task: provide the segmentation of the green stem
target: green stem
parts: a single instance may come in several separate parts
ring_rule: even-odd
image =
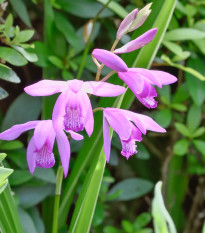
[[[61,165],[58,168],[56,182],[56,189],[54,203],[53,218],[53,222],[52,233],[58,233],[58,220],[59,206],[60,200],[61,190],[63,175],[63,169]]]

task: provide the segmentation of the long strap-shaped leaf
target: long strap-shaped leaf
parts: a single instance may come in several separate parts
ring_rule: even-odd
[[[99,158],[100,154],[102,150],[102,119],[101,114],[97,112],[95,118],[95,129],[91,138],[85,140],[85,142],[79,154],[72,171],[67,182],[62,201],[60,206],[59,221],[59,227],[61,227],[65,224],[69,209],[70,209],[78,182],[79,178],[84,170],[89,164],[93,162],[93,158]],[[149,49],[143,48],[138,55],[136,61],[136,57],[132,58],[133,54],[127,55],[125,60],[132,60],[132,66],[144,67],[148,68],[152,61],[159,47],[161,40],[162,40],[172,15],[176,1],[176,0],[158,0],[154,2],[152,9],[153,13],[152,20],[150,17],[150,21],[155,23],[151,24],[150,23],[143,29],[147,30],[151,27],[155,27],[160,28],[157,35],[157,40],[152,42],[148,45]],[[133,100],[133,95],[127,92],[124,99],[122,104],[123,108],[129,108]],[[101,106],[111,106],[116,107],[117,102],[107,98],[104,98],[100,103]],[[80,214],[76,220],[75,229],[79,223],[85,224],[89,217],[83,220],[80,219],[85,215]],[[93,212],[95,208],[95,203],[93,203],[92,209],[89,222],[91,221]],[[98,189],[102,178],[100,177],[98,185],[96,182],[96,190]],[[83,205],[80,211],[84,211],[85,205]],[[87,192],[89,194],[90,187],[89,185]],[[89,232],[89,229],[85,230],[82,232]],[[120,83],[119,79],[116,79],[116,82]],[[104,169],[103,165],[100,169]],[[92,144],[89,142],[92,141]],[[89,224],[86,225],[90,226]]]
[[[16,204],[13,197],[12,197],[10,188],[7,185],[7,187],[0,196],[0,229],[2,229],[2,232],[5,233],[23,233],[23,230],[20,221],[18,213]]]

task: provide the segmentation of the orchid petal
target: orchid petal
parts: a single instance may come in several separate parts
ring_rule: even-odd
[[[129,30],[129,29],[133,22],[136,17],[137,13],[138,13],[138,9],[135,9],[127,15],[123,20],[120,25],[118,29],[116,38],[119,39],[121,39],[123,35],[125,35]]]
[[[109,126],[105,116],[103,116],[103,135],[104,147],[104,151],[106,158],[107,162],[109,162],[110,156],[111,143],[110,132]]]
[[[136,72],[130,71],[126,72],[119,72],[118,75],[121,80],[123,80],[132,91],[135,95],[136,95],[142,92],[144,84],[144,81]]]
[[[82,92],[79,97],[80,104],[82,108],[82,112],[85,117],[84,126],[85,124],[85,129],[89,137],[91,136],[94,128],[94,120],[92,108],[90,100],[88,96],[88,95],[83,92]]]
[[[59,131],[57,135],[56,134],[56,139],[58,147],[60,157],[64,173],[65,178],[66,177],[68,173],[69,164],[70,156],[70,144],[67,137],[63,131]]]
[[[54,106],[53,112],[52,114],[52,118],[54,130],[55,130],[57,134],[60,131],[64,128],[64,124],[63,126],[65,112],[66,102],[67,98],[69,98],[69,91],[64,91],[66,92],[61,93],[56,102]]]
[[[83,139],[84,137],[81,135],[71,130],[68,130],[68,134],[69,132],[70,134],[73,139],[78,141]]]
[[[23,132],[31,129],[35,128],[36,126],[40,121],[32,121],[28,122],[24,124],[20,124],[12,126],[11,128],[1,133],[0,134],[0,140],[13,140],[20,136]]]
[[[35,150],[36,150],[34,141],[34,137],[32,137],[28,145],[27,150],[27,161],[29,169],[31,173],[32,175],[34,171],[36,166],[36,159]]]
[[[156,85],[160,88],[162,87],[162,84],[156,75],[150,70],[145,69],[141,68],[129,68],[129,71],[131,71],[135,72],[139,74],[144,78],[151,83],[151,84]]]
[[[63,81],[47,80],[42,80],[38,82],[29,86],[25,87],[24,90],[26,93],[32,96],[47,96],[52,95],[56,93],[61,92],[67,88],[67,82]]]
[[[108,67],[116,71],[121,72],[126,72],[128,68],[124,61],[118,56],[111,52],[106,50],[100,49],[94,49],[92,53],[93,56],[98,60]]]
[[[90,81],[84,83],[84,90],[87,90],[87,94],[88,93],[98,96],[107,97],[114,97],[123,94],[126,90],[127,89],[121,86],[108,83],[104,82],[100,82]]]
[[[48,143],[49,147],[50,150],[52,151],[53,146],[55,138],[55,132],[53,128],[52,121],[50,120],[43,120],[45,121],[41,121],[36,127],[34,131],[34,140],[36,148],[39,150],[43,147],[46,142]]]
[[[75,79],[73,80],[68,81],[68,84],[71,91],[75,93],[78,93],[81,89],[83,85],[83,82],[84,81]]]
[[[151,73],[156,76],[156,78],[160,81],[162,85],[166,85],[171,84],[177,81],[177,78],[173,75],[170,74],[166,72],[155,70],[150,70]]]
[[[111,127],[112,127],[114,131],[118,134],[120,138],[124,140],[128,140],[131,134],[132,130],[132,125],[130,121],[121,113],[119,109],[111,108],[106,108],[104,111],[104,115],[106,118],[110,126]]]
[[[157,32],[157,28],[152,28],[154,29],[149,30],[136,39],[129,42],[120,48],[115,50],[114,53],[119,54],[131,52],[140,48],[144,46],[153,40]]]

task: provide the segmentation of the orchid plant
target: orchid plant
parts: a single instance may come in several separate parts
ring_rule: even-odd
[[[166,130],[156,123],[151,117],[131,111],[107,106],[104,108],[100,107],[93,109],[90,100],[91,95],[102,97],[116,97],[125,93],[127,89],[123,86],[115,85],[107,81],[115,74],[116,74],[134,94],[139,101],[146,107],[150,109],[158,107],[155,98],[157,95],[154,85],[160,88],[164,85],[168,85],[177,81],[176,77],[164,71],[153,70],[149,70],[141,68],[129,68],[126,64],[117,54],[129,53],[144,46],[153,40],[157,32],[157,28],[150,29],[142,35],[126,44],[120,48],[116,48],[118,43],[124,35],[141,27],[151,12],[150,8],[152,4],[149,4],[139,11],[136,9],[126,16],[119,26],[116,36],[116,39],[110,51],[97,48],[93,50],[92,55],[93,60],[97,67],[97,71],[95,81],[84,81],[76,79],[67,81],[47,80],[43,80],[26,87],[24,90],[28,95],[35,96],[49,96],[60,92],[60,94],[53,108],[52,119],[32,121],[14,126],[0,134],[0,140],[13,140],[20,136],[23,132],[34,129],[34,134],[28,145],[27,152],[27,160],[29,169],[32,175],[36,167],[47,168],[53,167],[55,163],[55,156],[53,153],[53,146],[56,138],[62,166],[65,178],[68,174],[71,149],[67,133],[75,140],[83,140],[83,136],[79,133],[85,129],[89,137],[92,135],[94,127],[94,118],[93,114],[97,111],[103,111],[103,115],[102,124],[103,130],[104,152],[107,162],[109,162],[111,145],[110,126],[118,135],[122,145],[122,149],[121,153],[127,160],[131,156],[137,153],[137,147],[135,143],[142,141],[142,134],[145,135],[148,130],[165,134]],[[105,65],[113,71],[101,79],[101,71]],[[62,180],[57,182],[61,184]]]

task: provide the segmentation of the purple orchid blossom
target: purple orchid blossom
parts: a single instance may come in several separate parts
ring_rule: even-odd
[[[56,133],[53,127],[52,120],[43,120],[41,121],[31,121],[24,124],[15,125],[9,129],[1,133],[0,134],[0,140],[9,140],[7,141],[13,140],[20,136],[24,132],[29,130],[34,129],[34,134],[31,139],[28,145],[27,150],[27,160],[30,171],[32,175],[36,167],[47,168],[53,167],[55,163],[55,160],[53,152],[53,147],[55,139],[56,138],[57,143],[63,169],[65,178],[67,175],[69,166],[70,154],[70,145],[67,137],[64,132]],[[69,131],[72,138],[76,140],[82,140],[84,137],[72,131]]]
[[[27,94],[34,96],[45,96],[54,94],[62,91],[55,104],[52,116],[53,125],[56,132],[57,133],[63,130],[67,131],[71,130],[75,132],[82,131],[84,128],[90,137],[93,131],[94,123],[92,108],[89,98],[87,94],[92,94],[97,96],[108,97],[112,97],[117,96],[125,92],[126,90],[125,88],[120,86],[102,82],[98,82],[92,81],[84,82],[80,80],[63,81],[43,80],[35,84],[29,86],[24,89]]]
[[[164,85],[172,84],[177,81],[176,77],[166,72],[153,70],[149,70],[141,68],[128,68],[124,61],[120,57],[113,53],[109,51],[100,49],[94,49],[92,55],[98,60],[110,68],[118,72],[119,77],[132,91],[141,103],[148,108],[157,108],[157,103],[154,98],[158,95],[155,89],[152,85],[156,85],[160,88]],[[112,64],[110,66],[109,60]]]
[[[121,154],[127,158],[127,159],[134,154],[137,153],[135,141],[142,141],[142,134],[146,134],[146,130],[163,133],[167,131],[161,127],[151,118],[147,116],[140,114],[135,113],[127,110],[112,108],[105,108],[103,112],[103,132],[104,146],[104,150],[107,162],[109,161],[111,144],[109,125],[119,136],[121,141],[122,147]]]

